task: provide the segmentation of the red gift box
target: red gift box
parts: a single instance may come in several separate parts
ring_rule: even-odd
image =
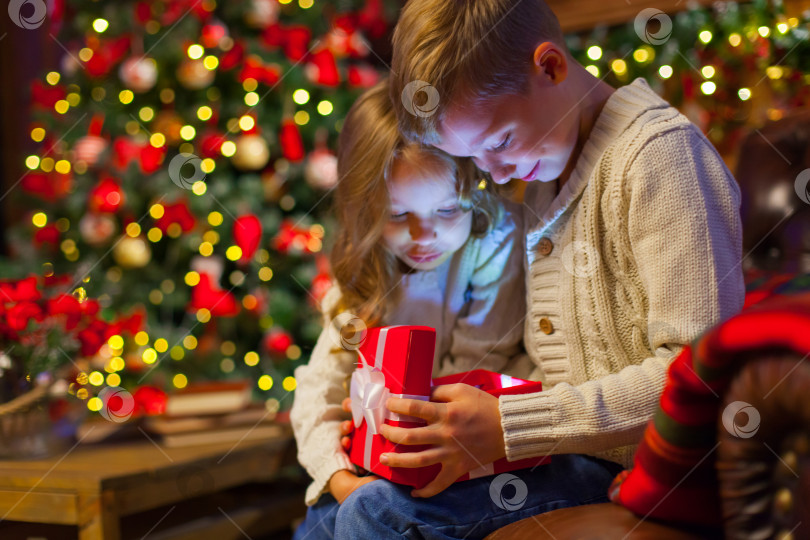
[[[417,427],[425,424],[421,419],[391,413],[384,407],[388,397],[400,397],[429,400],[435,343],[435,332],[433,328],[418,326],[395,326],[369,329],[358,351],[359,357],[358,367],[352,377],[351,387],[352,411],[355,427],[350,457],[352,462],[376,475],[386,478],[394,482],[419,488],[430,482],[441,470],[438,464],[421,468],[392,468],[379,463],[379,454],[391,452],[416,452],[428,448],[423,445],[397,445],[383,438],[378,432],[381,423],[399,427]],[[542,389],[541,383],[523,380],[483,370],[474,370],[469,372],[443,377],[433,381],[433,385],[460,383],[470,384],[495,396],[536,392]],[[550,458],[545,456],[510,462],[504,458],[474,470],[458,479],[460,481],[548,463]]]

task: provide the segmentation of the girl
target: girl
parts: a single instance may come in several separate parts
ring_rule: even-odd
[[[360,485],[372,481],[374,477],[359,478],[340,442],[341,402],[347,395],[345,383],[357,364],[351,332],[360,322],[367,327],[389,325],[416,324],[435,327],[437,338],[433,376],[483,368],[526,378],[529,364],[525,355],[520,356],[525,302],[519,234],[512,216],[506,214],[490,193],[479,188],[476,168],[467,160],[454,158],[426,146],[405,144],[397,129],[386,80],[362,95],[347,115],[340,137],[338,155],[339,182],[335,194],[335,209],[339,227],[331,258],[336,285],[321,302],[326,326],[315,347],[308,365],[296,369],[297,389],[290,417],[299,448],[298,459],[314,479],[306,494],[306,503],[312,506],[296,537],[332,536],[338,504]]]

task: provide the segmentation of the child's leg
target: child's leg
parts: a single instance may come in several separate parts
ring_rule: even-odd
[[[307,509],[306,517],[293,536],[293,540],[313,540],[334,539],[335,523],[336,517],[339,506],[335,498],[328,493],[321,496],[317,503]]]
[[[607,491],[612,479],[623,469],[617,464],[582,455],[562,455],[553,457],[551,464],[538,467],[533,471],[529,469],[506,473],[518,478],[505,477],[498,483],[492,484],[501,474],[458,483],[432,498],[426,499],[410,497],[410,486],[401,486],[385,481],[377,481],[364,485],[349,496],[339,508],[335,528],[335,538],[339,540],[362,538],[379,540],[404,538],[438,540],[483,538],[495,530],[516,521],[541,513],[560,508],[607,501]]]

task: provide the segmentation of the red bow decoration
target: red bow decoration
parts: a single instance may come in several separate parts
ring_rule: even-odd
[[[41,247],[45,244],[50,244],[54,247],[58,246],[60,238],[60,233],[57,227],[52,224],[48,224],[43,227],[37,229],[34,235],[34,242],[37,247]]]
[[[297,126],[294,121],[290,119],[282,120],[279,138],[280,144],[283,156],[288,160],[292,162],[299,162],[304,158],[305,154],[303,141]]]
[[[235,220],[233,228],[233,235],[235,243],[242,251],[240,262],[244,264],[251,259],[260,245],[262,234],[262,226],[258,217],[252,214],[248,214],[239,217]]]
[[[32,276],[19,280],[0,280],[0,305],[9,302],[32,302],[40,299],[42,295],[40,291],[37,287],[37,276]]]
[[[285,219],[282,222],[278,232],[273,241],[273,246],[279,253],[286,254],[291,251],[300,253],[302,252],[313,253],[308,247],[309,241],[314,237],[308,229],[296,227],[291,219]]]
[[[21,186],[24,191],[30,194],[35,195],[44,200],[50,202],[55,202],[61,199],[71,191],[73,179],[72,173],[61,174],[54,170],[48,173],[32,172],[27,174],[22,181]]]
[[[278,47],[282,47],[286,56],[291,62],[296,62],[302,59],[307,53],[309,43],[311,39],[311,31],[308,27],[301,25],[296,25],[285,27],[278,23],[268,26],[265,30],[262,37],[265,44],[272,49]]]
[[[275,64],[265,64],[259,57],[251,56],[246,59],[244,66],[238,75],[238,79],[241,83],[250,78],[270,86],[276,84],[280,79],[280,68]]]
[[[59,85],[55,86],[47,85],[38,79],[31,82],[31,89],[32,103],[51,110],[59,100],[65,99],[66,95],[65,89]]]
[[[127,35],[118,38],[109,40],[96,40],[93,47],[88,39],[88,44],[93,51],[93,56],[84,64],[87,74],[94,78],[103,78],[108,74],[115,64],[119,63],[130,49],[131,38]]]
[[[131,162],[137,160],[141,172],[145,174],[151,174],[159,170],[163,162],[166,152],[166,146],[157,148],[148,143],[138,144],[126,137],[118,137],[113,144],[113,164],[121,170],[125,170]]]
[[[245,47],[241,41],[236,41],[231,49],[223,54],[220,60],[219,65],[220,70],[225,71],[229,70],[241,64],[245,53]]]
[[[288,348],[293,344],[293,340],[290,334],[282,328],[273,328],[266,336],[264,340],[264,345],[267,352],[272,355],[279,356],[284,355]]]
[[[238,314],[240,310],[240,306],[233,294],[220,288],[214,284],[210,276],[206,273],[201,273],[199,283],[193,287],[189,307],[190,311],[195,312],[201,309],[206,309],[210,312],[212,316],[221,317],[232,317]]]
[[[189,232],[196,226],[196,219],[185,201],[180,201],[176,203],[164,206],[164,213],[161,217],[157,219],[155,225],[165,234],[171,224],[177,223],[181,228],[183,232]]]

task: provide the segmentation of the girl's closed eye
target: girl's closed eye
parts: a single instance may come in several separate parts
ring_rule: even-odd
[[[505,136],[501,143],[497,146],[493,148],[493,152],[498,153],[503,151],[507,149],[511,144],[512,140],[512,135],[509,131]]]
[[[407,216],[408,212],[400,212],[398,213],[392,212],[389,219],[392,221],[404,221]]]
[[[459,209],[458,205],[453,207],[444,208],[436,210],[438,211],[436,212],[443,217],[450,217],[454,216],[458,213]]]

